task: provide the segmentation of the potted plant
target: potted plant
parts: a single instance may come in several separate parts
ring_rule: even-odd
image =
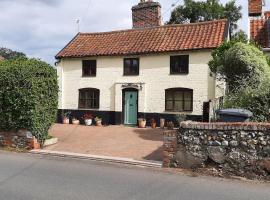
[[[95,120],[96,126],[102,126],[102,118],[96,117],[95,116]]]
[[[66,112],[65,114],[64,112],[63,119],[62,123],[65,124],[69,124],[69,122],[70,124],[69,119],[71,112]]]
[[[84,121],[86,126],[91,126],[92,124],[93,115],[90,113],[85,113],[83,116]]]
[[[167,123],[167,127],[169,130],[173,130],[174,128],[174,123],[171,121]]]
[[[160,128],[164,129],[165,125],[165,119],[161,118],[160,119]]]
[[[138,118],[138,127],[141,128],[145,128],[146,126],[146,119],[144,118]]]
[[[157,124],[155,119],[153,118],[150,120],[151,128],[155,129]]]
[[[80,123],[80,122],[77,118],[73,117],[72,120],[72,124],[77,125],[81,124]]]

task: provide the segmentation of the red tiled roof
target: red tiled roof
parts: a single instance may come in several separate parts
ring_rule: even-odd
[[[73,57],[100,56],[129,55],[168,52],[173,52],[185,50],[209,49],[218,47],[225,39],[227,34],[227,20],[218,20],[214,21],[204,22],[191,24],[173,25],[160,26],[152,28],[136,29],[98,33],[78,33],[75,37],[69,44],[56,55],[56,58]]]
[[[270,47],[269,46],[269,40],[268,35],[269,35],[268,31],[269,31],[267,27],[267,19],[262,18],[260,19],[254,19],[250,21],[250,30],[251,38],[260,45],[264,48]]]

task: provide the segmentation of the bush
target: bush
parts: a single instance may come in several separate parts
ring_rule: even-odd
[[[254,121],[258,121],[263,122],[269,120],[270,98],[270,83],[269,79],[263,79],[259,85],[254,85],[252,82],[248,81],[243,81],[241,87],[227,95],[225,98],[224,107],[227,108],[244,108],[249,110],[253,113],[253,117],[252,120]]]
[[[213,55],[213,60],[209,62],[210,67],[211,71],[215,73],[219,76],[223,78],[227,82],[229,91],[231,91],[239,87],[239,80],[244,80],[251,79],[255,82],[257,82],[264,76],[270,77],[270,69],[266,57],[261,50],[254,46],[255,45],[246,44],[239,42],[234,43],[235,42],[225,43],[220,47],[218,52],[217,50]]]
[[[42,144],[47,137],[49,128],[56,120],[58,100],[58,89],[56,69],[44,62],[34,59],[18,58],[18,59],[1,62],[0,63],[0,130],[5,131],[12,131],[20,129],[27,129],[33,133]]]

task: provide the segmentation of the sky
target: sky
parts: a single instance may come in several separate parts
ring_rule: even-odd
[[[132,27],[131,11],[131,7],[139,2],[139,0],[0,0],[0,47],[5,47],[26,53],[30,57],[39,58],[51,64],[55,63],[54,56],[78,33],[78,26],[75,21],[80,18],[80,32],[98,32],[124,29],[128,29]],[[183,0],[158,0],[162,6],[162,16],[164,22],[168,21],[172,8],[172,4],[178,5],[183,3]],[[247,20],[248,0],[237,0],[237,4],[242,6],[243,18],[239,23],[240,29],[247,30]],[[270,2],[266,5],[266,10],[270,10]],[[228,0],[221,0],[222,4],[228,2]]]

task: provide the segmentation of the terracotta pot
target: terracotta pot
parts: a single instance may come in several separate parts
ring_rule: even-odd
[[[146,126],[146,120],[138,120],[138,124],[139,128],[145,128]]]
[[[102,126],[102,122],[103,121],[100,120],[96,121],[96,126]]]
[[[160,121],[160,128],[164,129],[165,125],[165,119],[161,118]]]
[[[92,119],[85,119],[85,125],[87,126],[91,126],[92,124]]]
[[[157,124],[155,123],[151,123],[151,128],[155,129]]]
[[[65,117],[63,118],[63,122],[61,123],[65,124],[69,124],[70,122],[69,123],[69,118]]]
[[[81,124],[80,123],[80,121],[78,120],[72,120],[72,124],[77,125]]]

